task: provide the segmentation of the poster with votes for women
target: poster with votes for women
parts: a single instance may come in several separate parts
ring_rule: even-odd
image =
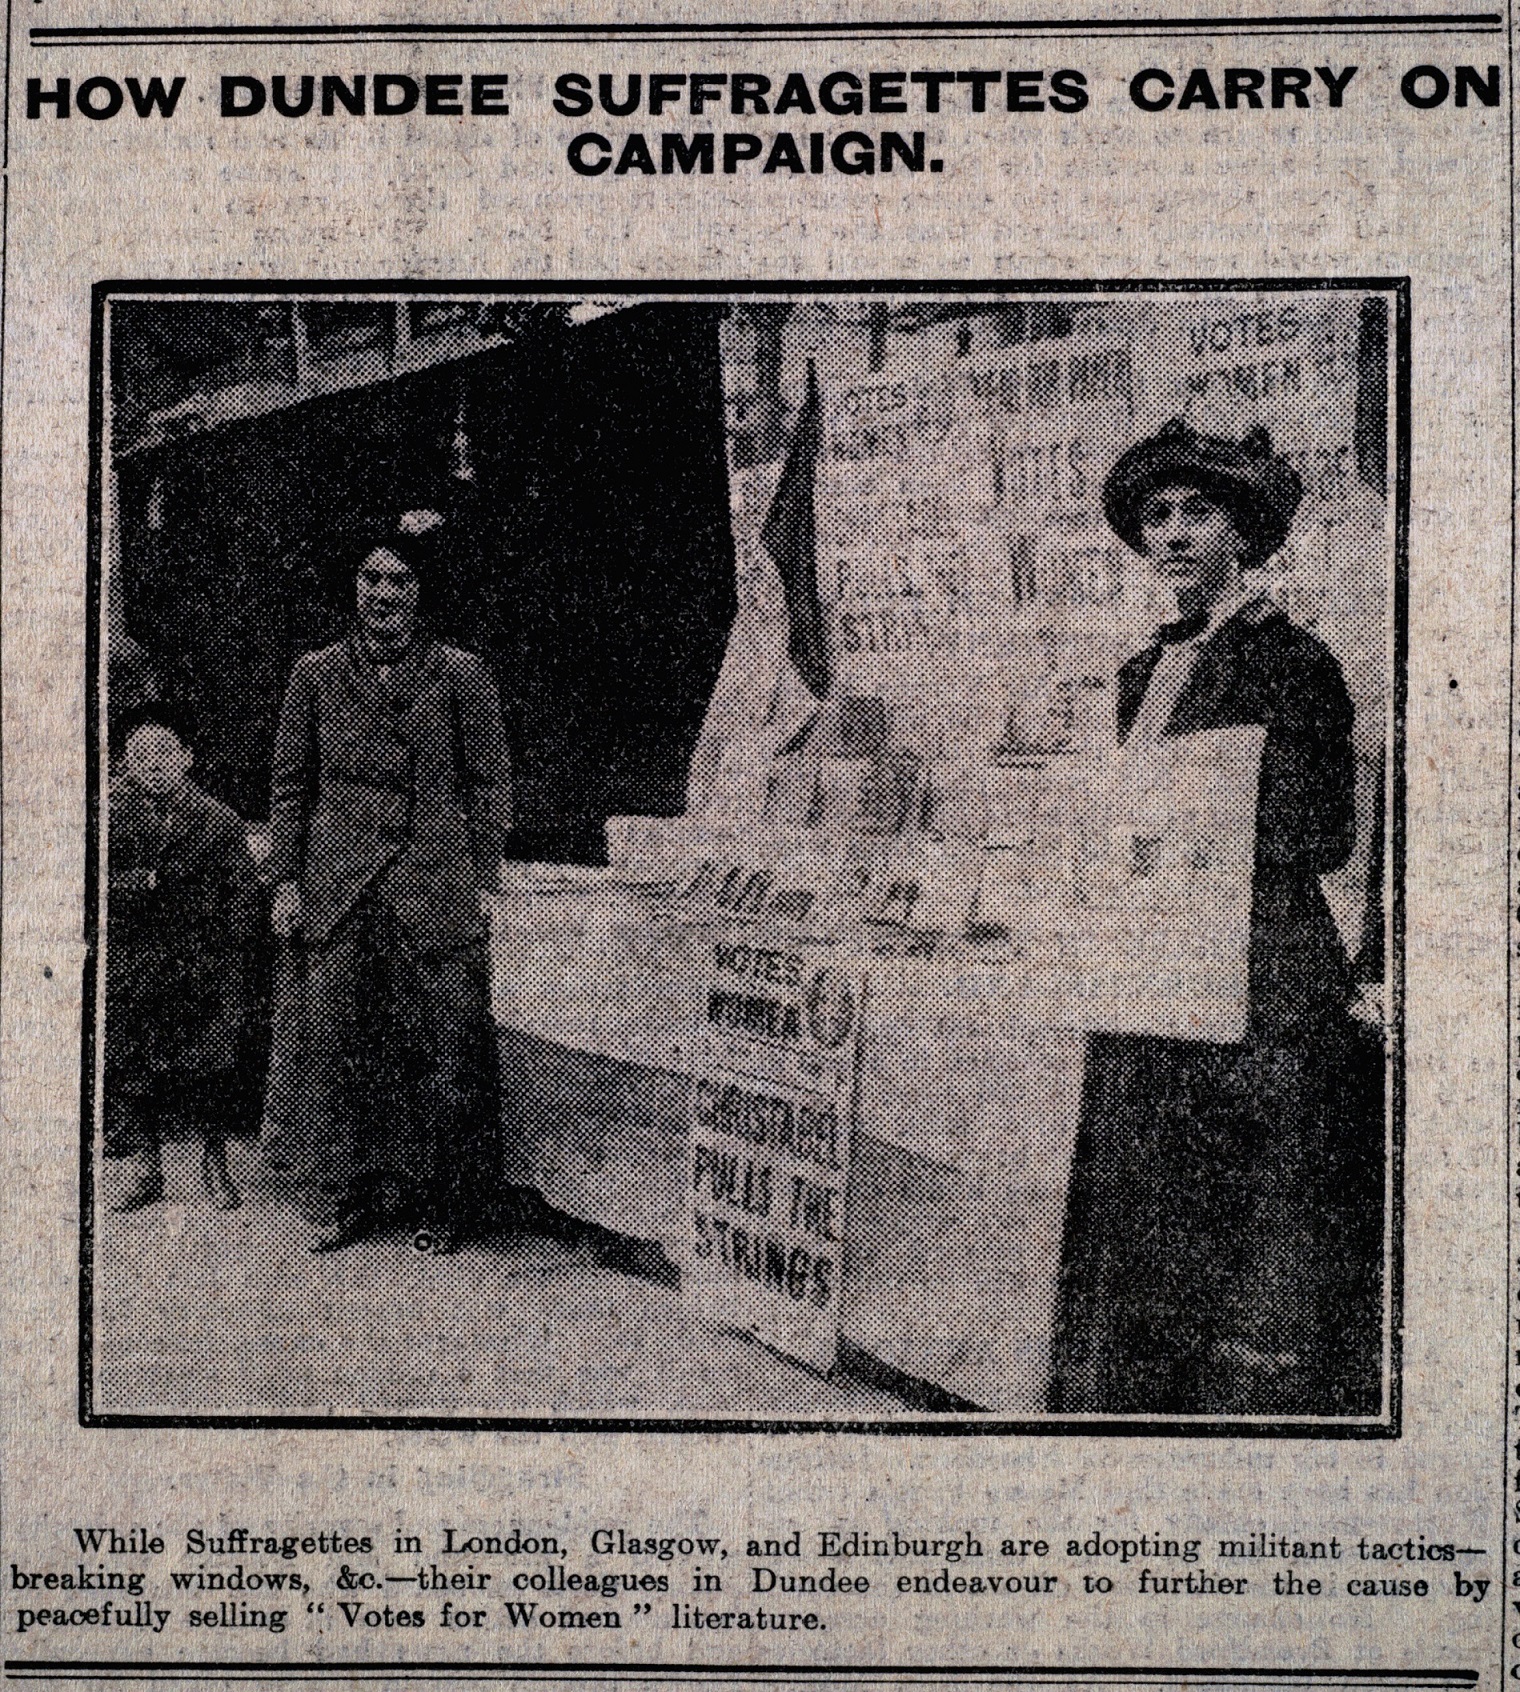
[[[854,1124],[862,1019],[867,1013],[863,979],[820,958],[721,941],[713,943],[713,968],[697,1011],[701,1024],[686,1165],[690,1229],[683,1267],[683,1288],[706,1319],[736,1328],[826,1374],[836,1368],[845,1229],[845,1207]]]

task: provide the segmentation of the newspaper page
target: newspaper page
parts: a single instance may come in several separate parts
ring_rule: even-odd
[[[682,0],[16,0],[6,6],[0,399],[3,440],[3,1671],[7,1683],[134,1687],[518,1685],[1495,1689],[1520,1675],[1520,1315],[1511,1240],[1520,1146],[1512,1135],[1514,303],[1511,15],[1299,0],[821,0],[807,8]]]

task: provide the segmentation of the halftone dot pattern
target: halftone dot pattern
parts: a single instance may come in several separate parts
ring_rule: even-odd
[[[1095,775],[1119,741],[1127,664],[1177,606],[1103,518],[1102,483],[1120,455],[1173,420],[1235,443],[1260,426],[1304,485],[1287,543],[1245,582],[1285,634],[1201,730],[1253,722],[1262,662],[1350,701],[1337,780],[1353,842],[1305,869],[1256,926],[1286,940],[1277,973],[1320,991],[1331,934],[1375,1003],[1384,981],[1394,553],[1392,294],[1283,289],[588,301],[476,298],[126,299],[108,307],[111,397],[102,680],[103,1075],[96,1115],[114,1152],[162,1147],[165,1198],[122,1216],[109,1209],[142,1159],[96,1159],[93,1408],[110,1413],[704,1418],[885,1424],[922,1415],[1374,1418],[1387,1404],[1383,1037],[1342,1017],[1230,1045],[1154,1037],[1115,1002],[1188,1001],[1213,1038],[1249,1007],[1209,999],[1229,971],[1200,940],[1095,984],[1082,1026],[1038,1026],[1026,998],[985,992],[985,967],[1019,973],[1018,901],[1069,899],[1113,838]],[[269,932],[268,782],[275,723],[295,659],[343,635],[356,560],[390,525],[415,542],[428,627],[485,662],[500,689],[513,770],[508,858],[571,866],[498,910],[479,1087],[456,1101],[482,1123],[455,1146],[469,1235],[455,1256],[413,1250],[440,1141],[418,1118],[444,1039],[427,997],[376,977],[353,1053],[367,1236],[328,1254],[309,1253],[284,1135],[312,1106],[298,995]],[[783,859],[823,900],[930,849],[946,942],[928,957],[851,915],[835,944],[870,981],[837,1294],[842,1366],[825,1378],[696,1315],[680,1295],[688,1200],[688,1069],[707,956],[637,877],[647,843],[637,821],[614,823],[605,873],[604,824],[647,817],[649,839],[742,843],[768,876]],[[168,820],[131,797],[114,725],[155,697],[188,712],[205,812]],[[827,695],[821,707],[799,673],[796,619],[775,557],[777,493],[814,384],[809,547]],[[997,911],[967,866],[989,841],[1026,857]],[[224,1141],[238,1209],[213,1210],[199,1147]],[[819,939],[794,923],[774,940],[813,959]],[[1315,781],[1282,802],[1321,826]],[[1309,891],[1324,892],[1324,925],[1306,940]],[[1242,815],[1233,851],[1251,861],[1253,819]],[[1152,842],[1128,843],[1129,870],[1143,875]],[[162,888],[122,878],[168,865]]]

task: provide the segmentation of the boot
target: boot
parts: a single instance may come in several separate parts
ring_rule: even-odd
[[[208,1202],[212,1207],[222,1211],[229,1211],[238,1207],[241,1202],[240,1193],[231,1179],[228,1167],[225,1140],[207,1139],[203,1147],[201,1163],[202,1182]]]
[[[113,1214],[129,1214],[161,1201],[164,1195],[164,1184],[161,1154],[157,1146],[148,1151],[143,1151],[121,1160],[131,1168],[128,1188],[109,1206]]]
[[[349,1201],[335,1208],[327,1207],[317,1215],[305,1217],[311,1230],[308,1240],[308,1251],[319,1255],[337,1251],[368,1237],[374,1232],[376,1219],[373,1213],[367,1206]]]
[[[420,1254],[437,1257],[455,1255],[463,1244],[461,1235],[453,1224],[445,1221],[425,1222],[414,1231],[412,1238],[413,1249]]]
[[[1199,1408],[1221,1414],[1318,1414],[1333,1413],[1325,1402],[1325,1380],[1314,1373],[1300,1352],[1269,1350],[1237,1337],[1216,1341],[1204,1375]]]

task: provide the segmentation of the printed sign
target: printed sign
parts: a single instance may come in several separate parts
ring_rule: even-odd
[[[700,1023],[686,1162],[687,1221],[682,1291],[703,1318],[742,1331],[822,1372],[832,1368],[836,1358],[844,1214],[864,997],[862,975],[824,959],[743,939],[715,939],[698,1009]]]
[[[1176,416],[1236,440],[1260,424],[1302,475],[1305,494],[1290,536],[1261,581],[1342,660],[1361,722],[1381,721],[1385,470],[1371,444],[1386,408],[1386,302],[1348,292],[1264,301],[1252,295],[1209,295],[1184,308],[1144,296],[983,302],[952,313],[926,312],[907,298],[862,311],[825,302],[776,320],[735,322],[725,331],[729,392],[754,395],[770,381],[778,416],[800,406],[810,364],[821,396],[821,441],[815,488],[817,585],[835,673],[830,709],[879,712],[879,749],[970,769],[1101,759],[1115,744],[1114,671],[1176,608],[1161,582],[1113,531],[1102,511],[1102,483],[1120,454]],[[798,769],[779,795],[762,777],[777,747],[817,705],[785,663],[788,624],[777,567],[760,538],[776,487],[788,432],[778,424],[764,462],[736,443],[731,489],[741,608],[709,718],[710,762],[757,760],[744,779],[728,770],[720,794],[728,811],[829,828],[839,811]],[[978,837],[977,819],[958,815],[953,824]]]

